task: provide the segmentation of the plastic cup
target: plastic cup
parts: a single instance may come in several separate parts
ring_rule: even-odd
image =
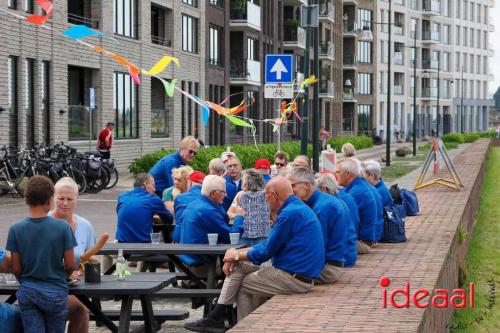
[[[151,243],[154,244],[159,244],[160,242],[160,235],[161,237],[160,233],[151,233]]]
[[[10,273],[6,273],[8,274],[5,274],[5,280],[6,284],[11,285],[18,283],[17,282],[17,280],[14,274]]]
[[[240,234],[238,233],[231,233],[229,234],[230,236],[230,244],[233,245],[237,245],[239,244],[239,240]]]
[[[208,236],[208,239],[209,245],[217,245],[218,235],[217,233],[210,233],[206,236]]]

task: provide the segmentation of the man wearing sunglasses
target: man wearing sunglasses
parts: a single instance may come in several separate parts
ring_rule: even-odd
[[[281,151],[277,151],[275,154],[274,165],[271,166],[271,177],[275,177],[276,175],[280,175],[286,177],[291,172],[292,168],[289,164],[288,161],[289,161],[289,157],[288,153]]]
[[[180,143],[178,151],[162,158],[153,166],[149,172],[155,178],[156,194],[161,197],[164,190],[169,187],[173,186],[172,169],[191,163],[197,153],[199,146],[199,142],[194,136],[186,136]]]

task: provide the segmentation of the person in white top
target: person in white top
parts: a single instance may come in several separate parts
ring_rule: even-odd
[[[274,161],[275,162],[271,167],[271,177],[276,177],[274,176],[280,175],[284,177],[287,177],[290,172],[291,172],[292,168],[289,164],[289,155],[285,152],[281,151],[277,151],[275,154]]]

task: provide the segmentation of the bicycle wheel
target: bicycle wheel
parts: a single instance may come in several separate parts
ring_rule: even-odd
[[[109,180],[109,182],[105,189],[110,189],[114,187],[117,183],[119,178],[119,174],[116,168],[112,168],[114,169],[110,169]]]
[[[87,186],[87,182],[84,174],[80,171],[76,169],[72,169],[69,173],[71,178],[77,183],[78,187],[78,193],[80,194],[86,191]]]
[[[100,167],[99,171],[97,174],[87,178],[87,185],[86,192],[91,193],[97,193],[104,189],[105,188],[109,178],[109,175],[106,169],[102,167]]]

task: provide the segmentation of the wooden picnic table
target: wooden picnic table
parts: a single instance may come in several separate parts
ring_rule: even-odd
[[[117,277],[112,275],[105,275],[101,276],[101,283],[87,283],[83,280],[78,282],[76,285],[69,288],[69,294],[74,295],[91,311],[93,315],[103,323],[113,332],[129,332],[131,318],[133,298],[140,298],[141,304],[144,327],[140,329],[149,332],[153,332],[158,325],[155,321],[152,305],[152,298],[153,294],[171,284],[175,279],[175,273],[134,273],[123,281],[117,279]],[[108,296],[120,297],[122,301],[119,318],[119,326],[117,327],[101,308],[95,304],[89,299],[93,296],[95,297]],[[19,287],[19,283],[13,284],[7,284],[4,282],[0,284],[0,294],[10,296],[7,302],[12,303],[16,300],[15,293]]]

